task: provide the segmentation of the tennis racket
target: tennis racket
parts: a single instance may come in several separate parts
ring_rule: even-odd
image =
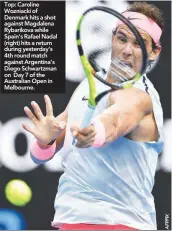
[[[88,107],[84,115],[80,128],[84,128],[90,124],[93,114],[97,104],[103,96],[112,91],[119,89],[128,88],[137,82],[145,71],[147,66],[147,54],[144,42],[140,34],[133,24],[122,15],[116,11],[106,7],[100,6],[90,8],[83,13],[78,22],[77,26],[76,37],[76,41],[79,53],[80,59],[82,64],[88,81],[89,89]],[[111,60],[111,58],[112,30],[114,27],[115,21],[117,18],[124,22],[129,28],[135,36],[138,44],[140,46],[142,53],[142,65],[140,71],[136,74],[129,66],[117,59]],[[106,81],[104,77],[106,74],[110,66],[110,62],[112,62],[113,66],[110,71],[119,81],[112,84]],[[96,88],[95,78],[111,88],[109,90],[105,91],[97,95]]]

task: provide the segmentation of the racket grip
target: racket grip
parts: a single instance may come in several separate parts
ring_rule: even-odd
[[[87,106],[85,113],[84,112],[84,116],[81,123],[80,127],[81,129],[88,126],[90,123],[92,119],[93,114],[95,109],[95,107],[90,107],[88,104],[88,108]]]
[[[84,116],[81,123],[80,127],[81,129],[88,126],[91,122],[92,118],[95,108],[96,107],[92,107],[88,105],[88,106],[85,111]],[[72,143],[74,147],[76,144],[76,139],[74,138]]]

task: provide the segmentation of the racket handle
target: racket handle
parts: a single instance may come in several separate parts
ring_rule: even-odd
[[[81,123],[80,127],[81,129],[88,126],[90,123],[92,119],[93,114],[95,109],[95,107],[90,107],[89,104],[85,111],[84,116]]]
[[[80,127],[81,129],[88,126],[90,123],[92,119],[93,114],[95,109],[95,107],[90,107],[89,104],[85,111],[84,116],[81,123]],[[76,139],[74,138],[72,143],[74,147],[76,144]]]

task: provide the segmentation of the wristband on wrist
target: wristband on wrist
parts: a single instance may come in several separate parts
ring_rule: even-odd
[[[32,159],[34,163],[39,164],[43,164],[47,161],[51,159],[54,155],[56,150],[56,142],[55,142],[51,145],[45,148],[41,148],[36,140],[32,143],[30,151],[31,160]]]
[[[94,141],[92,145],[92,147],[99,147],[103,146],[104,143],[106,139],[106,135],[105,128],[99,117],[95,117],[97,118],[93,119],[92,123],[91,123],[94,127],[96,133]]]

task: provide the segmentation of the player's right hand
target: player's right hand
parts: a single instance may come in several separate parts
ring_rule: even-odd
[[[55,118],[53,114],[53,109],[51,101],[48,95],[46,95],[44,96],[46,107],[46,116],[44,116],[38,104],[34,101],[31,102],[31,104],[34,110],[34,114],[28,107],[24,107],[24,110],[29,119],[31,120],[34,125],[34,127],[33,128],[23,123],[22,125],[24,129],[34,135],[38,142],[43,145],[47,145],[49,143],[53,140],[57,138],[66,127],[66,122],[64,121],[59,121],[59,119]]]

